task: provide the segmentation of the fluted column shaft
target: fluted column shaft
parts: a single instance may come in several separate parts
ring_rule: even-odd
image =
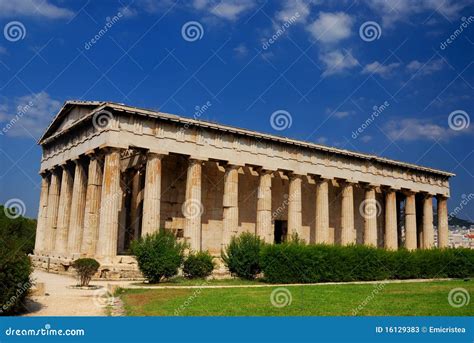
[[[35,242],[35,254],[38,254],[44,252],[45,242],[45,237],[47,226],[48,199],[49,188],[50,184],[50,176],[44,172],[42,175],[39,207],[37,224]]]
[[[238,231],[238,183],[238,174],[239,166],[229,165],[225,168],[224,183],[223,206],[223,230],[222,247],[224,248],[230,243],[231,237],[237,235]]]
[[[328,244],[329,242],[329,205],[328,186],[329,180],[325,179],[320,179],[316,181],[316,204],[315,227],[315,243]]]
[[[187,172],[186,193],[186,199],[183,205],[183,213],[186,219],[185,224],[185,236],[189,242],[191,250],[197,251],[201,251],[201,217],[204,209],[201,198],[201,186],[202,182],[201,178],[202,170],[202,161],[190,158]]]
[[[44,250],[48,253],[52,253],[54,249],[56,236],[57,220],[58,210],[59,204],[60,182],[59,170],[53,170],[51,176],[51,180],[48,197],[48,201],[47,222],[45,233],[45,243]]]
[[[433,215],[432,196],[427,194],[423,201],[423,248],[426,249],[432,248],[434,244],[434,238],[433,219]]]
[[[97,156],[92,155],[89,162],[87,184],[86,199],[85,208],[84,229],[81,246],[81,253],[88,256],[93,256],[96,254],[100,217],[101,191],[102,189],[103,173],[101,162]]]
[[[353,189],[353,185],[350,183],[343,183],[342,187],[342,191],[341,204],[342,202],[341,211],[341,245],[355,244],[356,240],[355,230],[354,225],[354,208]]]
[[[259,176],[259,183],[257,195],[257,216],[256,231],[257,235],[261,238],[267,243],[274,243],[274,232],[272,226],[272,192],[271,188],[272,178],[272,172],[268,171],[262,171]]]
[[[134,239],[140,237],[140,215],[142,215],[143,211],[140,211],[140,204],[143,199],[144,193],[141,183],[141,172],[137,169],[134,173],[132,182],[131,207],[130,211],[131,221],[131,231],[132,229]]]
[[[449,230],[448,225],[448,216],[447,199],[441,196],[437,198],[437,206],[438,222],[437,227],[438,225],[438,244],[439,248],[443,248],[447,247],[449,242],[448,237]]]
[[[289,187],[288,208],[288,233],[290,238],[293,234],[297,234],[301,239],[302,213],[302,205],[301,201],[302,193],[301,188],[302,180],[301,175],[292,174],[290,177]]]
[[[417,250],[417,231],[416,214],[416,210],[415,193],[410,193],[406,195],[405,214],[405,245],[406,249],[411,250]]]
[[[119,212],[121,208],[122,192],[120,185],[120,151],[117,149],[112,149],[106,153],[104,164],[100,212],[100,221],[97,248],[97,255],[108,262],[117,254],[119,221]]]
[[[397,211],[396,192],[393,190],[387,190],[385,197],[385,238],[384,240],[385,244],[385,248],[395,250],[398,248],[397,221]]]
[[[376,199],[376,195],[375,188],[368,185],[365,191],[364,207],[362,212],[364,219],[364,243],[365,245],[377,247],[378,238],[377,235],[377,217],[380,205],[379,207]]]
[[[72,173],[67,165],[63,165],[59,203],[57,226],[56,240],[55,247],[54,251],[59,254],[63,254],[67,252],[68,232],[69,228],[69,224],[71,209],[72,194],[73,182],[73,177]]]
[[[75,254],[80,253],[84,226],[85,207],[87,186],[87,177],[85,168],[80,160],[75,160],[75,167],[74,180],[72,192],[71,210],[70,217],[67,249],[68,253]]]
[[[162,155],[149,152],[147,155],[147,160],[145,176],[143,211],[142,230],[142,236],[155,233],[160,230],[160,215],[161,195]]]

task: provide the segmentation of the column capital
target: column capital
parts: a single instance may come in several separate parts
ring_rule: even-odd
[[[436,194],[437,201],[438,200],[447,200],[450,198],[446,195],[442,194]]]
[[[402,189],[401,192],[406,196],[410,196],[415,195],[419,192],[413,191],[415,190],[406,189]]]
[[[372,183],[364,182],[360,182],[358,183],[360,187],[366,190],[374,190],[381,185]]]
[[[290,180],[301,179],[304,175],[293,173],[295,172],[289,172],[288,175],[288,177]]]

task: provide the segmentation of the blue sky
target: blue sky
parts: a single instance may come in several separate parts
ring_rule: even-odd
[[[41,152],[36,140],[66,99],[109,100],[191,117],[204,105],[209,104],[199,118],[241,127],[388,157],[450,171],[458,174],[451,182],[450,211],[459,206],[463,198],[474,192],[474,124],[469,122],[473,114],[474,64],[474,6],[468,1],[401,0],[397,1],[368,0],[364,1],[206,1],[102,1],[0,0],[0,98],[0,203],[17,198],[24,202],[27,216],[36,216],[39,193],[39,167]],[[474,202],[462,206],[459,217],[474,220]],[[275,111],[289,120],[277,123],[270,120]],[[370,124],[357,133],[369,117],[373,119]]]

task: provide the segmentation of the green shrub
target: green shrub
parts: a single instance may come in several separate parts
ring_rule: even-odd
[[[132,254],[136,257],[140,270],[150,283],[158,283],[163,278],[168,278],[177,274],[180,266],[182,265],[184,257],[185,244],[177,242],[175,236],[170,232],[162,229],[161,231],[144,237],[132,242],[131,247]]]
[[[254,279],[257,274],[261,272],[260,261],[260,253],[261,249],[264,245],[263,241],[258,237],[252,233],[244,232],[240,236],[231,238],[231,241],[225,252],[223,251],[221,255],[224,262],[227,267],[232,274],[244,279]]]
[[[474,276],[474,250],[466,249],[436,249],[409,251],[403,249],[392,251],[360,245],[344,246],[322,245],[305,245],[298,242],[290,242],[277,245],[266,245],[262,250],[260,260],[265,279],[272,283],[295,283],[328,282],[361,281],[393,279],[432,278],[442,278],[446,277],[461,278]]]
[[[11,315],[24,310],[23,304],[32,285],[30,274],[32,270],[29,257],[21,250],[15,250],[16,244],[10,236],[4,236],[1,241],[0,248],[0,315]]]
[[[80,286],[88,286],[90,281],[95,273],[97,272],[100,266],[99,262],[92,258],[80,258],[73,262],[72,266],[76,271],[80,279]]]
[[[212,256],[207,252],[198,252],[194,254],[189,255],[184,262],[183,267],[183,272],[186,277],[191,279],[194,278],[203,278],[209,276],[212,272],[214,268],[213,256]]]

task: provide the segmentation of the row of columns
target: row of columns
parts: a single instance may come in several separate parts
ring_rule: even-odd
[[[49,175],[43,174],[35,251],[43,253],[72,254],[101,257],[107,260],[117,254],[119,215],[122,204],[120,149],[108,148],[100,155],[93,153],[87,155],[89,159],[88,168],[78,159],[74,161],[74,173],[67,163],[51,171]],[[147,156],[143,202],[142,235],[149,234],[159,230],[161,197],[162,155],[150,151]],[[190,158],[187,173],[185,203],[191,207],[191,215],[186,215],[184,234],[193,250],[198,251],[202,248],[201,225],[201,210],[202,160]],[[417,229],[415,192],[406,192],[405,216],[406,248],[411,249],[432,247],[434,241],[432,195],[425,195],[422,208],[423,214],[422,227]],[[222,246],[228,245],[232,236],[237,235],[239,214],[238,197],[239,166],[229,164],[225,166],[223,205],[223,227]],[[256,216],[256,232],[265,242],[273,243],[274,239],[272,208],[272,171],[259,170]],[[316,177],[315,228],[315,243],[329,243],[329,184],[332,180]],[[341,245],[356,244],[356,232],[354,222],[354,183],[339,179],[341,189]],[[289,173],[288,218],[288,235],[297,234],[301,237],[302,219],[302,175]],[[386,249],[398,249],[397,201],[395,189],[386,189],[385,194],[385,221],[384,240]],[[438,197],[438,209],[439,247],[446,247],[448,243],[448,224],[446,198]],[[364,244],[377,246],[377,215],[366,215],[364,225]],[[375,186],[365,186],[365,202],[376,204]]]

